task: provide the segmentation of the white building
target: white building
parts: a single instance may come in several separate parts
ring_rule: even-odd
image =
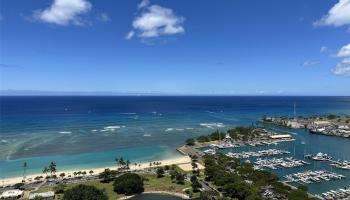
[[[296,121],[287,121],[287,126],[293,128],[303,128],[303,125]]]
[[[37,193],[31,193],[29,196],[29,200],[32,200],[36,198],[36,197],[40,197],[46,200],[50,200],[55,198],[55,192],[51,191],[47,191],[49,192]]]
[[[227,135],[226,133],[224,140],[224,142],[229,143],[231,143],[233,140],[228,133]]]
[[[22,190],[14,189],[12,190],[7,190],[3,192],[0,196],[0,199],[18,199],[22,197],[23,196],[23,192]]]
[[[269,137],[272,139],[290,139],[293,137],[289,134],[277,134],[275,135],[270,135]]]

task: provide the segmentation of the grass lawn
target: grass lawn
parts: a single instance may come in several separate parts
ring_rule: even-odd
[[[75,186],[80,184],[89,185],[95,186],[97,188],[105,191],[109,199],[114,200],[124,196],[116,193],[113,190],[113,182],[107,183],[102,183],[98,181],[94,180],[92,181],[86,181],[78,183],[65,184],[65,190],[69,189]],[[43,192],[55,190],[54,189],[53,187],[42,187],[44,188],[40,188],[37,192]],[[62,195],[57,195],[56,199],[62,199]]]
[[[185,182],[182,186],[182,184],[173,183],[170,177],[171,176],[165,176],[161,178],[157,178],[157,175],[155,174],[143,174],[142,177],[146,178],[146,180],[144,183],[145,192],[146,191],[153,191],[157,190],[162,191],[166,191],[175,192],[184,193],[183,189],[192,187],[190,186],[192,185],[188,182]]]
[[[141,176],[145,178],[144,185],[145,191],[166,191],[173,192],[182,193],[186,194],[184,190],[188,188],[192,191],[191,184],[190,182],[186,182],[183,184],[178,184],[172,181],[170,177],[171,176],[165,176],[161,178],[157,178],[157,174],[141,174]],[[113,182],[107,183],[102,183],[96,180],[92,180],[94,181],[84,181],[77,183],[65,184],[65,190],[69,189],[75,186],[80,184],[89,185],[95,186],[97,188],[105,191],[108,196],[110,200],[115,200],[124,196],[116,193],[113,190]],[[54,190],[54,187],[43,187],[36,191],[37,192],[43,192],[50,191]],[[56,200],[61,199],[62,199],[62,195],[57,195]],[[193,193],[194,198],[195,197],[199,197],[199,193]]]
[[[173,192],[182,193],[186,194],[185,189],[189,189],[192,191],[191,183],[186,181],[184,184],[176,184],[178,183],[172,181],[170,177],[171,176],[165,176],[161,178],[157,178],[157,175],[155,174],[143,174],[141,176],[149,180],[147,181],[145,181],[144,184],[145,191],[166,191]],[[193,197],[199,197],[199,192],[195,193],[193,193]]]

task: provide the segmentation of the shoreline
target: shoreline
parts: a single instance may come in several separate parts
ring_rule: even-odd
[[[131,171],[136,170],[143,170],[149,168],[154,168],[149,166],[149,163],[157,162],[161,162],[161,164],[157,166],[156,167],[175,164],[176,165],[186,165],[191,163],[191,158],[188,156],[180,156],[180,157],[168,159],[160,160],[156,160],[147,162],[139,163],[140,165],[135,166],[134,164],[130,164],[130,167],[129,165]],[[65,177],[63,178],[68,178],[69,174],[73,177],[74,177],[73,173],[75,172],[82,171],[86,171],[87,175],[85,176],[89,176],[89,171],[91,170],[94,172],[93,175],[96,175],[102,172],[106,169],[108,168],[112,170],[117,170],[118,166],[108,166],[104,167],[87,168],[83,169],[74,169],[58,171],[55,174],[57,175],[57,179],[63,179],[59,177],[59,174],[64,173],[65,173]],[[0,179],[0,185],[3,186],[9,186],[13,185],[17,183],[22,183],[23,178],[22,176],[18,176],[16,177],[6,178]],[[46,175],[47,174],[41,173],[37,173],[35,174],[31,174],[26,176],[26,183],[28,183],[35,182],[34,178],[38,176],[42,176],[45,178],[41,179],[41,180],[45,179]]]

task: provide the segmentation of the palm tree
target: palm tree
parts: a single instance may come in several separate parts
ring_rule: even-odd
[[[126,168],[129,169],[130,162],[129,158],[127,161],[126,159]]]
[[[43,171],[42,172],[46,174],[47,177],[47,174],[49,171],[48,167],[44,167]]]
[[[121,158],[120,156],[119,160],[119,164],[123,167],[125,164],[125,162],[122,156]]]
[[[24,162],[23,165],[23,180],[25,180],[26,176],[25,177],[26,174],[27,162]]]
[[[55,174],[57,170],[56,168],[56,164],[53,162],[51,162],[49,166],[49,170],[52,177],[52,174]]]
[[[89,172],[91,176],[94,172],[92,171],[94,170],[91,170]]]
[[[117,168],[119,168],[120,164],[118,156],[117,158],[116,156],[115,161],[117,164]]]

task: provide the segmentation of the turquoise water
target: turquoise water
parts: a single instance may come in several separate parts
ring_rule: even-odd
[[[28,173],[38,173],[52,161],[57,162],[58,170],[109,166],[114,164],[114,158],[121,156],[135,162],[157,160],[179,156],[175,149],[184,143],[187,138],[209,133],[218,129],[226,130],[231,127],[241,125],[250,125],[264,115],[293,115],[293,106],[295,101],[297,105],[297,115],[303,115],[350,114],[350,97],[345,97],[0,97],[0,178],[21,176],[23,161],[28,163]],[[316,153],[320,151],[333,155],[337,158],[349,160],[350,144],[348,139],[315,135],[310,135],[303,130],[295,131],[298,138],[296,145],[296,155],[303,154],[304,150],[308,153]],[[343,183],[350,185],[350,176]],[[284,148],[294,148],[293,144]],[[335,187],[339,185],[335,184],[326,187]],[[323,189],[323,184],[319,184],[319,188]],[[301,141],[305,141],[305,145],[301,145]]]

